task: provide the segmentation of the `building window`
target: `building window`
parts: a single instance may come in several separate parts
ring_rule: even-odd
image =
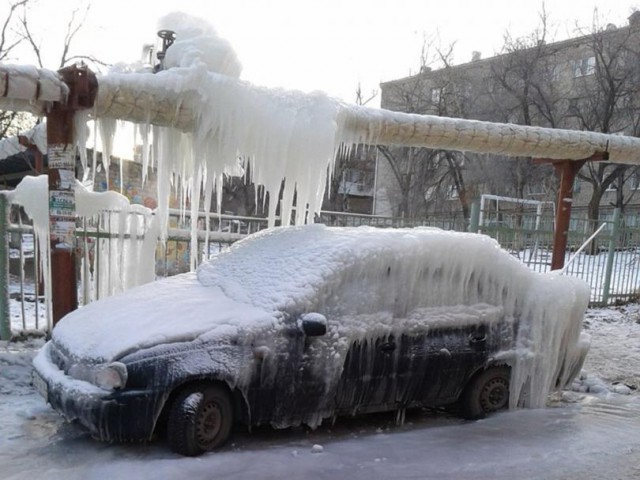
[[[578,60],[573,61],[573,74],[574,78],[576,78],[595,74],[596,61],[594,56],[590,57],[586,57]]]
[[[573,193],[579,193],[581,190],[582,186],[582,182],[579,178],[575,178],[574,180],[573,189]]]
[[[570,98],[569,100],[568,111],[568,115],[573,116],[578,116],[580,111],[579,106],[579,99],[577,98]]]
[[[349,168],[344,170],[343,175],[343,179],[339,187],[339,193],[353,195],[370,195],[373,184],[373,175],[371,175],[367,172],[354,168]]]
[[[432,88],[431,91],[431,102],[434,104],[439,104],[442,97],[443,92],[443,88],[439,87],[441,88]]]

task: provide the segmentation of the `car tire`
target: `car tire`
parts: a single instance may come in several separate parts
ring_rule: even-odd
[[[487,414],[508,408],[509,402],[510,369],[506,366],[501,366],[497,367],[492,367],[481,372],[472,378],[466,387],[462,395],[459,403],[462,416],[468,419],[478,419],[485,418]]]
[[[196,456],[208,451],[214,450],[224,444],[230,435],[233,423],[233,408],[228,390],[219,385],[199,385],[186,388],[179,392],[170,409],[167,425],[167,437],[170,448],[175,452],[187,456]]]

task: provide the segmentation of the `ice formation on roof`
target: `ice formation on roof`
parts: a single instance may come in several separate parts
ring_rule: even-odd
[[[30,143],[36,146],[41,153],[46,154],[47,149],[46,132],[46,123],[40,123],[34,127],[18,134],[17,136],[8,137],[0,139],[0,161],[8,157],[24,151],[28,148],[21,144],[20,143],[19,137],[23,137]]]

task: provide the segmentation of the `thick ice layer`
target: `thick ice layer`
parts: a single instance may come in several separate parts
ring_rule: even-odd
[[[98,363],[112,361],[134,351],[159,344],[193,340],[203,334],[228,336],[256,325],[268,325],[275,321],[273,315],[261,309],[237,302],[224,295],[218,288],[205,287],[199,283],[193,272],[172,277],[135,288],[116,296],[92,303],[67,315],[54,329],[53,339],[75,357]]]
[[[0,69],[0,92],[4,92],[0,98],[0,108],[4,110],[25,111],[39,115],[43,115],[50,104],[55,101],[64,101],[70,89],[61,79],[57,72],[26,65],[1,64]]]
[[[159,20],[159,29],[169,29],[175,31],[176,40],[167,51],[163,64],[164,68],[181,67],[189,67],[195,64],[204,63],[209,71],[237,78],[241,75],[242,67],[232,46],[226,39],[221,38],[210,24],[200,18],[193,17],[180,12],[174,12]]]
[[[189,201],[193,210],[198,208],[201,196],[211,200],[216,189],[219,204],[223,177],[229,174],[238,175],[247,170],[251,181],[263,186],[269,199],[269,223],[274,226],[281,190],[282,202],[280,214],[283,224],[289,224],[292,218],[296,224],[304,224],[320,209],[328,175],[331,171],[337,150],[342,144],[351,142],[342,135],[341,103],[321,93],[304,94],[300,92],[261,88],[239,80],[240,65],[230,45],[216,34],[212,28],[201,20],[174,13],[162,20],[161,27],[177,31],[177,40],[167,51],[165,70],[158,73],[112,73],[99,79],[99,96],[95,112],[97,118],[124,118],[139,122],[144,130],[153,124],[163,126],[153,129],[155,166],[158,170],[158,211],[160,219],[166,220],[170,186],[177,188],[185,208]],[[108,145],[114,132],[105,132],[102,143]],[[191,127],[186,132],[183,127],[186,123]],[[298,208],[293,211],[294,197]],[[148,137],[148,130],[142,134]]]
[[[98,298],[102,298],[155,279],[155,251],[159,230],[157,220],[150,209],[139,205],[131,205],[126,197],[116,192],[91,192],[77,180],[75,186],[76,213],[80,217],[99,219],[102,237],[98,239],[89,237],[78,240],[78,246],[83,253],[81,268],[83,299],[85,303]],[[10,202],[23,206],[27,215],[32,219],[40,253],[41,265],[44,278],[49,278],[49,217],[48,178],[46,174],[35,177],[28,176],[23,179],[14,190],[8,193]],[[45,282],[46,298],[50,299],[50,281]],[[105,238],[103,234],[112,235]]]
[[[30,129],[19,133],[19,137],[25,137],[27,141],[28,141],[36,146],[41,153],[46,154],[46,148],[47,144],[46,137],[46,123],[41,123]],[[25,151],[26,147],[20,144],[18,136],[1,138],[0,141],[0,160],[16,154]]]
[[[291,312],[321,312],[331,321],[341,318],[339,329],[348,340],[375,333],[378,328],[392,329],[392,325],[421,320],[420,309],[470,306],[485,304],[502,307],[504,316],[518,323],[518,336],[515,349],[502,353],[503,360],[513,366],[512,403],[535,407],[543,406],[547,395],[561,376],[561,383],[569,379],[586,347],[580,339],[582,320],[589,298],[589,287],[579,280],[555,274],[536,274],[500,248],[496,242],[488,237],[422,228],[407,230],[361,228],[330,228],[320,225],[280,229],[262,232],[236,244],[199,268],[198,277],[203,284],[220,287],[229,297],[274,311],[284,309]]]
[[[316,225],[303,227],[284,227],[263,232],[241,241],[192,273],[149,284],[93,304],[67,315],[53,331],[53,342],[79,365],[96,365],[118,360],[125,362],[170,351],[173,344],[193,342],[194,357],[184,364],[172,365],[171,375],[183,378],[205,375],[212,363],[225,366],[231,380],[251,405],[250,381],[259,373],[260,385],[268,391],[279,380],[295,384],[298,370],[303,369],[305,378],[313,378],[316,391],[310,398],[312,409],[294,408],[286,402],[276,402],[270,411],[252,412],[254,423],[270,422],[281,427],[304,423],[314,426],[336,413],[336,405],[358,408],[341,376],[350,351],[361,377],[370,377],[374,370],[373,357],[355,346],[394,339],[400,352],[412,348],[436,348],[437,355],[451,355],[447,348],[457,348],[461,340],[468,349],[466,328],[478,327],[491,340],[491,361],[512,366],[511,405],[544,407],[548,392],[572,378],[585,350],[579,335],[589,294],[587,285],[570,277],[532,272],[487,237],[425,228],[408,229],[334,228]],[[402,407],[415,385],[401,376],[389,379],[398,386],[381,392],[398,392],[399,398],[376,398],[377,404]],[[326,319],[327,334],[306,340],[294,334],[302,318]],[[432,330],[442,337],[437,347],[426,340]],[[260,372],[255,371],[254,357],[260,359]],[[415,337],[424,343],[405,344]]]

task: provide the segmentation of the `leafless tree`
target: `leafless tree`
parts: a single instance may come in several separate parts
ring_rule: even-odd
[[[75,62],[82,61],[91,64],[106,65],[102,62],[91,55],[70,55],[73,41],[87,19],[91,9],[91,3],[85,3],[83,2],[74,8],[71,12],[68,19],[63,39],[61,43],[58,63],[56,68],[61,68]],[[21,8],[21,12],[19,17],[20,29],[20,33],[24,41],[29,44],[39,67],[44,69],[45,65],[43,59],[43,44],[50,45],[49,38],[45,43],[42,36],[34,32],[29,19],[32,11],[26,2]]]
[[[470,156],[456,151],[446,151],[423,148],[399,148],[377,147],[387,162],[398,187],[399,197],[396,214],[400,216],[417,217],[426,215],[429,210],[440,209],[454,200],[458,201],[465,217],[468,219],[472,197],[468,181],[469,176]],[[388,85],[387,94],[383,100],[383,107],[410,113],[427,114],[442,116],[469,118],[469,114],[474,108],[473,80],[460,70],[452,68],[454,45],[443,48],[432,48],[434,45],[426,45],[423,49],[421,57],[421,73],[406,81],[400,81]],[[431,72],[430,65],[441,66],[436,72]],[[431,49],[435,52],[431,58],[428,53]]]
[[[51,66],[45,64],[43,57],[44,53],[42,45],[62,45],[58,63],[53,68],[61,68],[73,62],[80,61],[85,61],[95,64],[105,65],[91,56],[85,55],[71,55],[73,41],[86,20],[90,10],[91,4],[87,3],[82,7],[75,8],[70,15],[64,36],[60,41],[47,37],[45,42],[44,37],[33,29],[29,19],[37,12],[38,4],[30,0],[18,0],[10,3],[0,31],[0,62],[15,60],[14,56],[18,47],[26,46],[36,64],[42,68]],[[31,127],[36,121],[31,115],[19,112],[0,111],[0,138],[16,134],[20,131]]]
[[[630,28],[617,29],[610,25],[604,28],[598,24],[596,15],[592,32],[588,36],[588,48],[585,53],[587,71],[580,71],[575,80],[575,94],[569,101],[570,113],[579,128],[606,133],[621,133],[636,136],[640,133],[637,99],[638,63],[640,59],[640,33],[637,28]],[[624,165],[612,165],[605,162],[594,163],[589,161],[579,173],[579,177],[590,184],[593,192],[588,206],[589,218],[597,221],[604,192],[613,187],[620,191],[615,206],[623,207],[625,203],[622,191],[626,180],[633,177],[634,172]],[[575,68],[586,68],[576,64]]]
[[[322,209],[339,212],[354,212],[354,207],[350,202],[351,193],[359,194],[359,191],[351,192],[351,187],[357,183],[364,190],[368,191],[373,189],[375,170],[375,149],[358,147],[349,149],[342,149],[338,152],[331,177],[328,183]],[[355,104],[360,105],[366,105],[378,96],[376,89],[366,94],[362,91],[361,84],[357,84],[355,95]],[[362,213],[370,213],[370,211],[364,212],[364,208],[357,209]]]
[[[21,0],[16,2],[10,3],[8,11],[2,24],[2,28],[0,32],[0,62],[6,61],[14,50],[22,42],[23,38],[16,32],[15,27],[16,20],[22,8],[28,4],[29,0]],[[16,127],[24,125],[26,118],[17,112],[0,111],[0,138],[16,133]]]
[[[501,53],[491,64],[490,73],[487,84],[491,87],[488,93],[492,105],[490,109],[493,120],[532,126],[558,127],[563,119],[560,107],[563,102],[563,91],[558,82],[558,68],[557,49],[548,44],[549,36],[548,16],[543,5],[539,25],[529,36],[514,38],[508,31],[504,36],[504,41]],[[554,183],[548,180],[553,176],[552,168],[536,164],[527,158],[493,159],[495,172],[503,181],[503,194],[517,198],[526,198],[527,188],[535,184],[547,186]]]

